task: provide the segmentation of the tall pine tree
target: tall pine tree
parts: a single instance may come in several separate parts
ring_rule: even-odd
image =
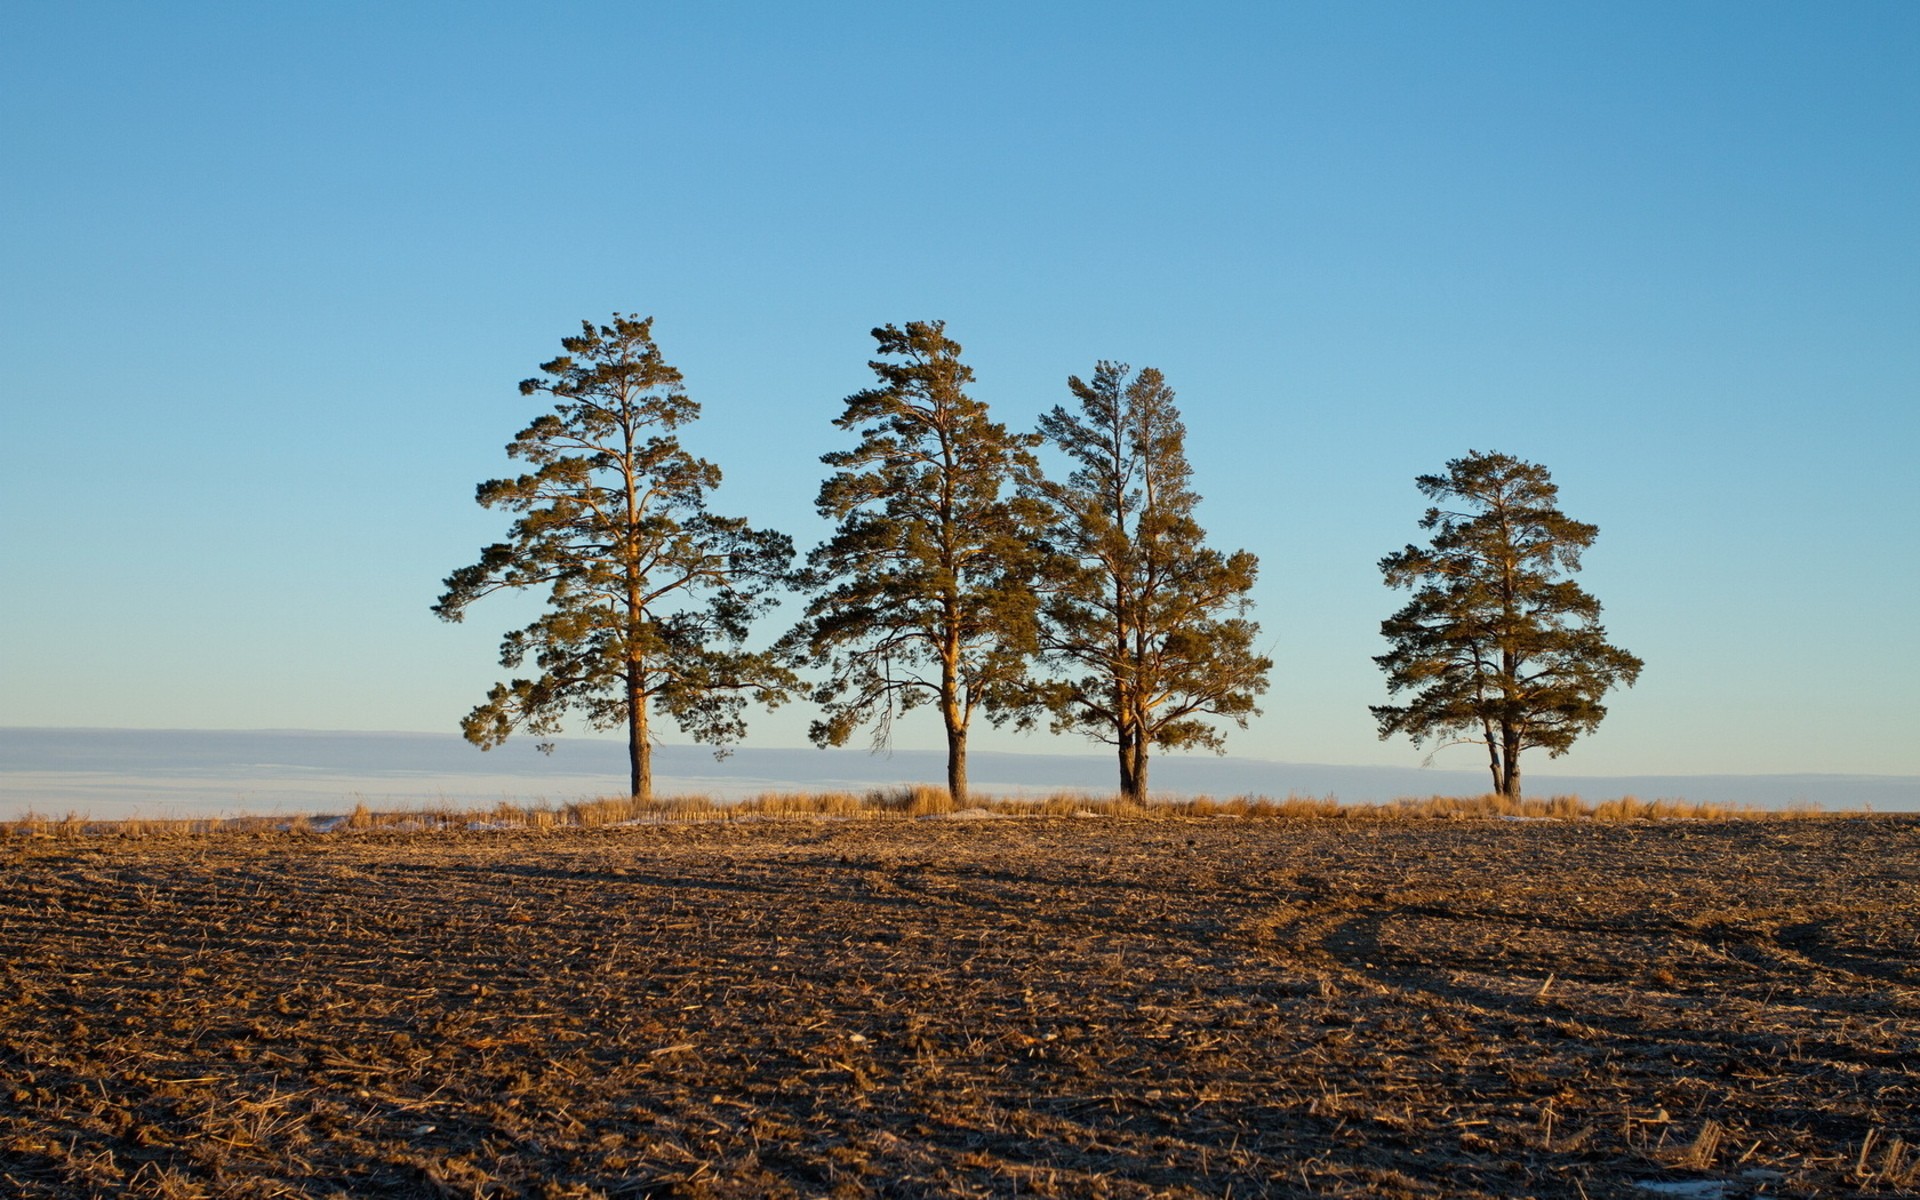
[[[1043,612],[1044,655],[1060,674],[1036,690],[1057,732],[1077,731],[1117,747],[1121,797],[1133,803],[1146,801],[1150,749],[1223,748],[1225,736],[1213,719],[1223,718],[1244,728],[1266,684],[1272,661],[1254,650],[1259,626],[1248,617],[1258,560],[1244,549],[1227,555],[1208,547],[1194,512],[1199,502],[1184,449],[1185,430],[1171,390],[1157,369],[1131,375],[1126,364],[1100,362],[1090,383],[1069,378],[1079,411],[1056,407],[1041,419],[1040,432],[1074,463],[1065,483],[1035,478],[1029,488],[1048,504],[1051,570]]]
[[[1599,602],[1569,578],[1598,534],[1597,526],[1570,519],[1557,508],[1558,493],[1545,468],[1504,454],[1472,452],[1447,464],[1446,474],[1418,476],[1417,487],[1434,502],[1419,524],[1434,533],[1429,547],[1409,545],[1379,562],[1388,587],[1413,589],[1412,599],[1380,628],[1392,649],[1374,660],[1386,672],[1390,694],[1413,693],[1405,704],[1372,707],[1382,739],[1404,732],[1418,745],[1431,738],[1485,746],[1495,793],[1517,800],[1521,795],[1520,754],[1528,748],[1545,748],[1553,758],[1566,753],[1578,736],[1593,731],[1607,713],[1601,697],[1614,686],[1634,684],[1644,664],[1639,658],[1607,642]]]
[[[820,745],[842,745],[863,725],[871,730],[876,748],[888,744],[896,716],[926,703],[937,708],[947,739],[949,796],[956,805],[967,800],[967,739],[975,714],[998,709],[1025,680],[1036,645],[1036,599],[1032,584],[1034,503],[1014,489],[1017,476],[1033,469],[1033,436],[1011,433],[965,390],[974,377],[941,321],[875,328],[879,358],[869,363],[880,384],[850,396],[835,426],[859,434],[855,447],[822,456],[833,471],[818,493],[818,513],[838,523],[830,538],[811,554],[800,584],[813,593],[802,620],[783,643],[797,659],[826,673],[813,698],[825,710],[810,732]]]
[[[478,563],[452,572],[434,612],[458,622],[474,601],[501,590],[547,589],[546,612],[502,641],[501,664],[515,670],[532,657],[538,674],[497,684],[461,724],[466,738],[487,750],[515,732],[556,733],[567,711],[580,711],[594,729],[626,727],[632,795],[647,800],[652,793],[650,712],[657,709],[698,740],[723,745],[745,734],[742,712],[749,698],[778,704],[796,680],[768,654],[743,649],[752,617],[769,607],[792,562],[791,539],[707,511],[707,497],[722,479],[718,467],[685,451],[674,432],[701,411],[683,390],[681,373],[664,361],[651,336],[652,320],[616,314],[607,326],[583,322],[580,335],[562,339],[563,355],[541,365],[544,377],[522,381],[520,392],[551,397],[553,409],[538,416],[507,446],[507,454],[530,465],[528,473],[479,484],[477,502],[519,514],[505,540],[485,547]]]

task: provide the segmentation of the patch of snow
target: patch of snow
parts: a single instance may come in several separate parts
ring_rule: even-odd
[[[1688,1198],[1692,1200],[1721,1200],[1729,1195],[1735,1186],[1732,1182],[1719,1180],[1679,1180],[1675,1181],[1635,1181],[1634,1186],[1640,1190],[1658,1195]]]

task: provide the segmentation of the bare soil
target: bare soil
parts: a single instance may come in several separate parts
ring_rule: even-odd
[[[1915,1195],[1920,1174],[1920,820],[1598,822],[1070,819],[707,822],[545,832],[14,839],[0,847],[0,1191],[16,1196],[1391,1196]]]

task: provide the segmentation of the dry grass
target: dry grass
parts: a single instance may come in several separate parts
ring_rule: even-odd
[[[1247,821],[1259,802],[1085,821],[1072,796],[1027,803],[1033,820],[897,820],[928,797],[838,800],[852,820],[695,820],[621,809],[447,836],[459,814],[361,815],[350,838],[250,826],[246,836],[92,835],[60,828],[0,843],[0,1195],[54,1197],[1198,1196],[1638,1197],[1640,1182],[1720,1181],[1723,1195],[1910,1196],[1920,1175],[1920,819],[1491,822],[1408,819],[1427,808]]]
[[[942,788],[918,785],[861,792],[769,792],[739,800],[723,800],[700,794],[683,794],[642,801],[622,796],[601,797],[559,805],[499,803],[487,808],[460,808],[450,802],[426,808],[375,811],[362,801],[344,815],[285,814],[214,818],[93,820],[71,812],[58,819],[31,812],[0,824],[0,838],[141,837],[227,833],[252,835],[386,831],[592,828],[637,823],[782,819],[879,819],[953,816],[953,806]],[[970,815],[1045,817],[1080,816],[1180,819],[1217,817],[1274,820],[1331,820],[1360,823],[1412,820],[1511,819],[1612,822],[1658,820],[1716,821],[1728,819],[1785,821],[1868,815],[1854,812],[1829,813],[1811,805],[1782,810],[1630,797],[1591,803],[1571,794],[1513,801],[1499,795],[1406,797],[1384,804],[1342,804],[1332,796],[1159,797],[1142,806],[1111,796],[1065,791],[1041,797],[976,797],[967,808]]]

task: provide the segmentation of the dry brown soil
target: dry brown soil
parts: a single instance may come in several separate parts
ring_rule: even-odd
[[[1643,822],[1053,819],[714,822],[569,831],[46,839],[0,841],[0,1196],[1584,1196],[1913,1195],[1920,1177],[1920,821],[1883,818]]]

